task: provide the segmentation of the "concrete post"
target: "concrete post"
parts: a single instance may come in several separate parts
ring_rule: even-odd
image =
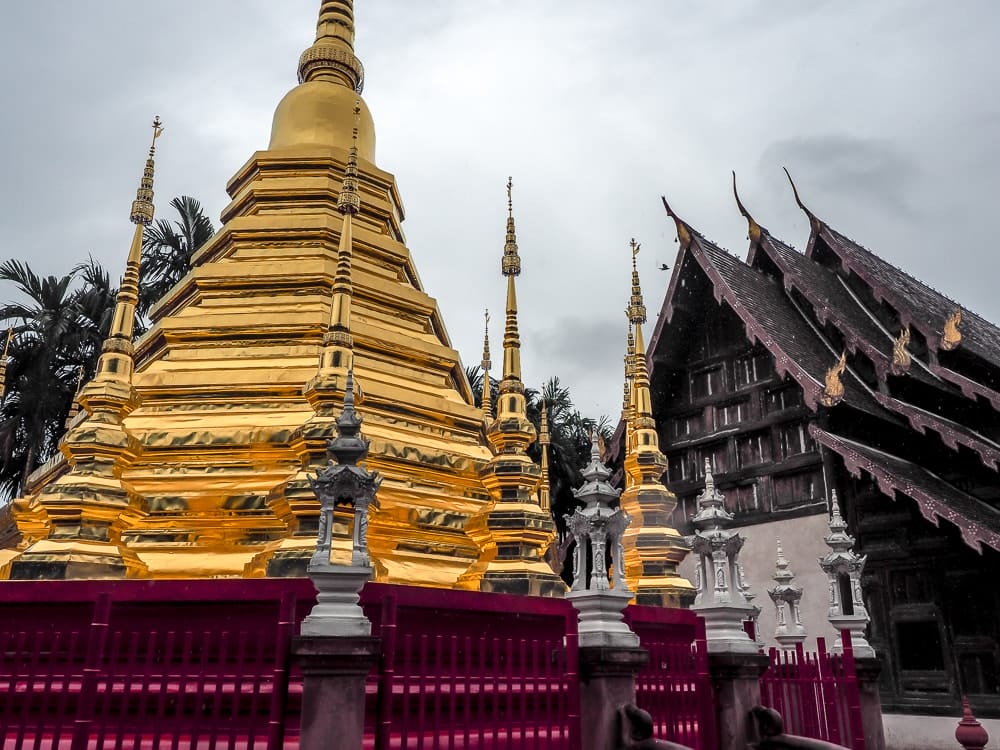
[[[878,680],[881,669],[881,663],[875,658],[855,658],[855,669],[858,681],[861,715],[866,750],[885,750],[885,740],[880,697]]]
[[[293,639],[292,653],[303,672],[304,679],[302,705],[300,749],[305,750],[329,750],[332,746],[342,750],[361,750],[364,736],[365,700],[365,684],[368,674],[380,657],[380,639],[371,637],[300,636]]]
[[[622,706],[635,703],[635,677],[648,661],[648,652],[640,648],[608,647],[581,647],[579,660],[581,680],[580,698],[581,728],[581,750],[620,750],[619,710]]]
[[[765,654],[738,652],[711,652],[707,655],[716,701],[719,750],[746,750],[749,740],[754,736],[750,731],[751,709],[760,705],[760,692],[759,679],[769,665],[769,658]]]

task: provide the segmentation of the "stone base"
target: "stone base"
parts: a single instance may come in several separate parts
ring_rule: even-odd
[[[302,670],[304,679],[302,702],[300,749],[305,750],[361,750],[364,737],[365,685],[368,674],[377,663],[381,653],[381,639],[368,637],[332,637],[300,636],[293,639],[291,652]]]
[[[752,613],[751,609],[745,606],[718,604],[716,605],[699,605],[692,608],[695,613],[704,618],[706,625],[706,639],[708,652],[754,654],[758,653],[758,646],[744,630],[743,622],[749,619]]]
[[[770,663],[767,655],[755,653],[713,653],[709,652],[709,668],[716,697],[718,737],[720,750],[746,750],[750,736],[750,709],[760,704],[760,694],[759,679]]]
[[[304,636],[323,636],[362,637],[371,635],[371,624],[358,604],[360,591],[366,582],[371,579],[373,570],[369,567],[328,565],[311,563],[307,571],[318,592],[316,605],[302,623],[300,632]]]
[[[566,594],[566,599],[570,600],[579,615],[579,647],[618,648],[639,648],[639,638],[623,621],[623,611],[633,596],[632,591],[612,589],[602,591],[584,590],[572,591]]]
[[[581,647],[579,651],[579,663],[581,679],[580,703],[581,715],[581,750],[617,750],[621,745],[618,711],[624,704],[635,703],[635,677],[648,661],[648,652],[640,648],[605,648]]]
[[[868,618],[864,615],[842,615],[840,616],[830,616],[829,620],[831,624],[838,632],[849,631],[851,635],[851,642],[855,659],[874,659],[876,655],[874,650],[865,637],[864,633],[868,623]],[[831,648],[831,652],[837,654],[842,653],[843,649],[842,641],[838,638]]]

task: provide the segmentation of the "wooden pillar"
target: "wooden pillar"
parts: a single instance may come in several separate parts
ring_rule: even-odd
[[[372,668],[378,661],[381,650],[381,639],[361,636],[298,636],[293,641],[293,654],[303,673],[304,681],[302,704],[300,749],[305,750],[329,750],[332,746],[342,750],[361,750],[364,736],[365,702],[365,683]]]

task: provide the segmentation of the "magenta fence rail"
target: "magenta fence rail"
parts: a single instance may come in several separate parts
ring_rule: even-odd
[[[417,748],[424,750],[531,750],[544,748],[571,749],[579,746],[579,686],[578,682],[576,612],[565,600],[370,584],[362,592],[362,604],[373,623],[373,634],[383,637],[383,652],[379,673],[369,679],[366,746],[378,750]]]
[[[649,651],[649,662],[636,679],[636,700],[638,705],[650,713],[654,720],[656,736],[700,750],[715,750],[717,742],[714,694],[708,668],[704,621],[688,610],[658,608],[632,605],[625,610],[625,620],[639,637],[641,646]]]
[[[770,649],[770,665],[760,681],[762,703],[775,709],[783,716],[786,732],[840,744],[855,750],[866,750],[860,708],[860,697],[852,647],[848,633],[844,632],[842,640],[842,654],[836,655],[827,651],[825,639],[817,638],[817,652],[806,652],[800,643],[794,651]]]
[[[254,582],[253,587],[230,581],[94,582],[12,582],[3,584],[0,617],[0,731],[3,750],[44,749],[95,750],[133,748],[236,750],[273,749],[298,742],[297,703],[289,704],[288,658],[291,635],[313,593],[310,582]]]

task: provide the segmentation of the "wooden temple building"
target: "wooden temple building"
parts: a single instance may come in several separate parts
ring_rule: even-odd
[[[882,661],[883,706],[889,711],[956,711],[961,694],[976,695],[977,705],[1000,716],[1000,595],[995,584],[1000,566],[1000,328],[920,282],[834,229],[800,203],[812,230],[804,254],[775,237],[752,218],[736,197],[749,226],[749,249],[745,262],[717,246],[663,204],[675,223],[680,248],[660,315],[649,344],[653,408],[662,447],[669,457],[668,485],[679,496],[672,525],[687,530],[707,461],[749,543],[762,539],[771,563],[744,561],[755,570],[758,597],[774,567],[774,537],[803,550],[794,572],[818,571],[830,500],[839,497],[859,554],[867,556],[862,588],[871,619],[868,637]],[[807,586],[803,604],[826,618],[825,583]]]

